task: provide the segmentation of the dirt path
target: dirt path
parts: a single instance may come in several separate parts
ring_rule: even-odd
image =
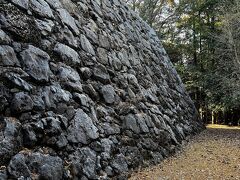
[[[190,144],[187,145],[182,152],[162,162],[160,165],[145,169],[133,174],[130,180],[229,180],[240,180],[240,128],[229,127],[225,126],[208,126],[208,128],[198,136],[192,139]]]

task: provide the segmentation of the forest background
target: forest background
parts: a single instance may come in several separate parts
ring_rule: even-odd
[[[175,66],[184,83],[187,90],[194,102],[199,112],[202,119],[205,123],[226,124],[233,125],[239,125],[240,121],[240,0],[125,0],[133,10],[137,12],[150,26],[154,28],[162,42],[171,60]]]

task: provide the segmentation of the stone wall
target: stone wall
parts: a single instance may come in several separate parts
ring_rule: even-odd
[[[70,179],[93,179],[126,178],[129,171],[147,163],[158,163],[164,158],[175,152],[189,135],[199,132],[203,127],[193,104],[185,90],[181,81],[154,31],[120,0],[0,0],[0,167],[0,179],[47,179],[51,180]]]

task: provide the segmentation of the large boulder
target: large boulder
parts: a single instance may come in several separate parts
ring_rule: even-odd
[[[17,179],[22,177],[34,179],[36,178],[38,179],[59,180],[63,179],[63,163],[62,159],[56,156],[52,156],[48,154],[44,154],[39,152],[28,152],[22,151],[17,154],[17,155],[13,156],[8,166],[8,171],[10,175],[10,177],[15,178]]]
[[[11,47],[7,45],[3,45],[1,46],[0,47],[0,65],[5,66],[19,66],[20,64],[12,47]],[[4,38],[3,36],[2,38]]]
[[[50,58],[48,54],[42,50],[38,48],[31,45],[29,45],[27,49],[21,52],[21,56],[22,58],[21,63],[23,67],[23,68],[34,80],[39,81],[45,81],[45,82],[49,80],[49,76],[51,73],[49,66],[49,62]]]
[[[92,120],[82,109],[78,109],[76,112],[75,116],[70,125],[68,129],[68,140],[73,143],[81,143],[86,144],[90,142],[90,141],[98,138],[99,136],[97,127],[94,125]]]

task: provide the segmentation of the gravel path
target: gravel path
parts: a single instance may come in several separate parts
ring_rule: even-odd
[[[221,126],[215,125],[217,126],[208,126],[208,128],[198,136],[194,137],[191,141],[183,150],[183,151],[176,155],[163,161],[161,164],[147,169],[144,169],[136,173],[133,173],[130,180],[240,180],[240,128],[234,127]]]

